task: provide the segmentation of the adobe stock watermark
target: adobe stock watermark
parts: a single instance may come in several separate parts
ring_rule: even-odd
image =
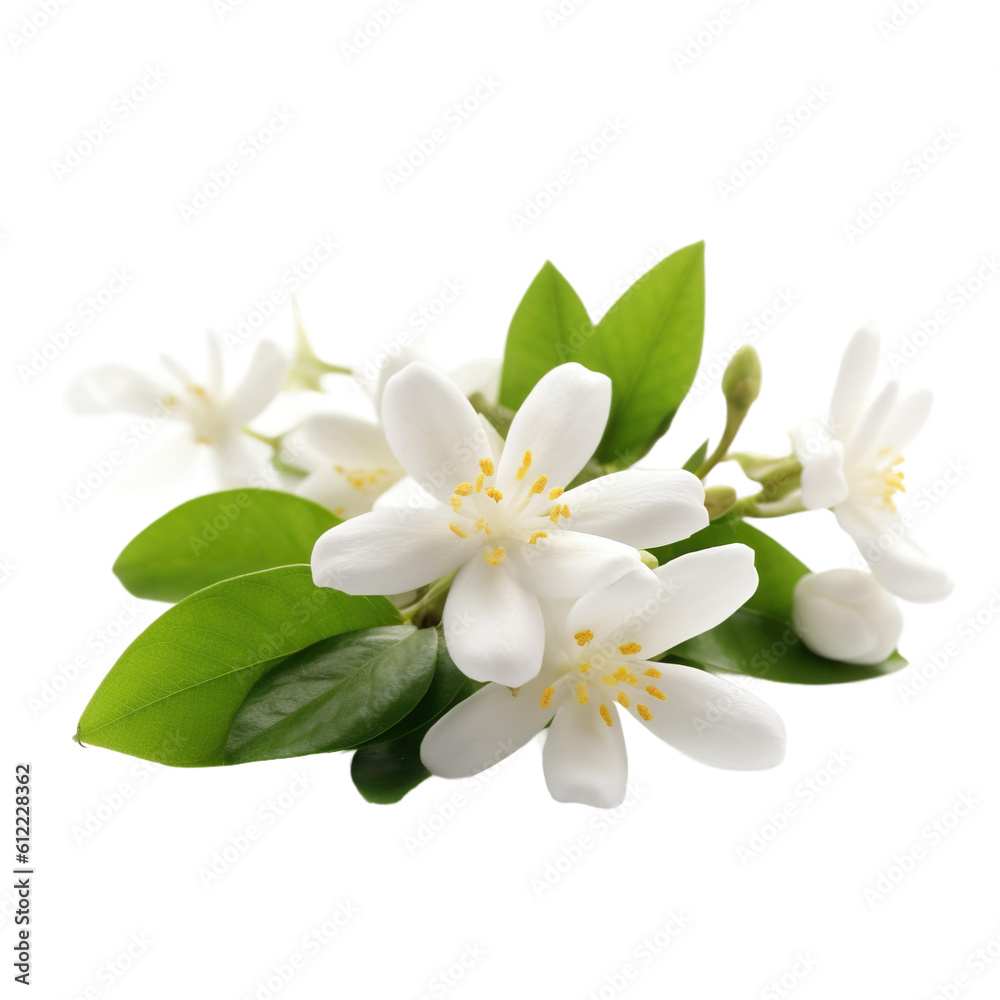
[[[820,766],[796,783],[789,798],[781,804],[768,812],[763,822],[753,829],[747,838],[736,847],[736,855],[744,866],[762,855],[803,813],[810,806],[831,787],[855,760],[854,756],[846,750],[838,749],[830,753]]]
[[[383,178],[389,191],[394,192],[409,180],[477,114],[494,96],[500,88],[500,82],[491,74],[480,75],[475,85],[468,93],[454,102],[443,112],[438,123],[411,143],[407,149],[400,153],[393,167],[383,172]]]
[[[584,831],[571,841],[562,845],[555,854],[547,860],[541,870],[531,877],[530,885],[536,899],[544,897],[557,886],[606,839],[611,832],[617,829],[622,820],[645,795],[648,790],[630,778],[627,784],[625,798],[619,806],[596,812],[589,821]]]
[[[922,827],[916,840],[900,852],[895,853],[887,866],[878,872],[872,882],[863,888],[863,897],[870,910],[886,899],[944,843],[948,840],[982,802],[977,792],[964,790],[942,813]]]
[[[946,292],[941,302],[928,317],[918,322],[915,329],[911,329],[888,353],[888,361],[893,372],[897,373],[912,361],[984,291],[994,287],[994,280],[1000,271],[1000,262],[996,253],[982,255],[976,267]]]
[[[682,73],[689,68],[740,19],[740,15],[752,7],[756,0],[732,0],[732,2],[722,7],[712,15],[703,19],[700,26],[686,37],[682,46],[673,52],[674,65],[678,72]]]
[[[883,40],[889,40],[910,23],[913,17],[922,11],[931,0],[898,0],[876,22],[876,26]]]
[[[212,888],[244,858],[255,843],[261,840],[267,832],[275,827],[318,783],[318,779],[307,771],[295,772],[291,782],[283,789],[266,800],[256,811],[253,818],[234,834],[229,836],[226,843],[216,850],[206,862],[198,868],[197,874],[203,888]]]
[[[471,942],[464,945],[459,953],[445,966],[436,971],[427,981],[423,992],[418,995],[417,1000],[428,1000],[444,996],[465,980],[468,976],[488,955],[484,946],[477,942]]]
[[[97,119],[82,129],[78,136],[67,144],[60,158],[53,159],[51,166],[56,180],[63,181],[92,156],[121,125],[135,114],[169,77],[168,71],[159,65],[145,66],[142,77],[132,85],[119,92],[111,101],[106,111]]]
[[[413,5],[414,0],[388,0],[384,4],[372,8],[364,18],[354,26],[349,36],[340,42],[340,51],[348,65],[371,47],[408,7]]]
[[[528,196],[517,210],[510,213],[510,220],[516,233],[520,234],[536,222],[583,176],[612,148],[617,145],[630,126],[619,114],[606,117],[601,128],[589,139],[581,143],[570,153],[567,163],[546,179],[538,190]]]
[[[344,930],[356,920],[360,913],[359,907],[351,901],[341,901],[336,904],[325,918],[307,931],[292,951],[262,974],[250,989],[241,994],[241,1000],[272,1000],[283,992],[311,962],[322,956]]]
[[[724,203],[744,189],[751,179],[755,176],[833,100],[834,93],[828,84],[816,84],[811,87],[805,98],[776,119],[771,132],[761,139],[747,147],[739,159],[731,165],[725,177],[716,181],[715,188]]]
[[[587,1000],[615,1000],[642,976],[643,971],[669,950],[675,942],[693,923],[693,917],[684,910],[676,909],[669,912],[663,922],[639,941],[625,960],[610,972],[604,974],[601,984],[587,993]]]
[[[799,951],[793,958],[786,970],[770,980],[760,991],[758,995],[761,1000],[783,1000],[794,992],[804,979],[817,969],[820,961],[808,951]]]
[[[16,371],[22,386],[27,386],[35,381],[80,337],[97,322],[134,282],[135,276],[129,267],[120,266],[114,268],[100,286],[77,303],[73,311],[72,317],[65,320],[62,325],[46,334],[28,357],[18,364]]]
[[[22,16],[16,26],[8,31],[8,41],[13,51],[18,54],[24,51],[30,43],[38,37],[72,0],[38,0],[31,12]]]
[[[850,245],[854,244],[872,230],[874,226],[912,190],[913,186],[925,177],[955,145],[961,136],[953,126],[943,126],[937,130],[934,136],[917,151],[905,158],[897,173],[888,181],[876,189],[871,197],[855,209],[852,221],[843,223],[842,230]]]
[[[297,119],[296,114],[285,105],[272,107],[269,117],[263,124],[246,135],[221,165],[210,170],[208,176],[193,188],[188,198],[178,203],[177,209],[182,221],[187,225],[200,218],[245,171],[253,163],[277,141]]]
[[[137,964],[147,956],[154,944],[152,937],[147,932],[138,932],[133,934],[128,942],[114,955],[99,966],[91,982],[87,985],[73,993],[72,1000],[99,1000],[120,985],[123,978],[135,968]]]
[[[90,807],[72,826],[70,831],[77,847],[81,847],[91,841],[105,829],[163,767],[148,761],[140,760],[132,764],[128,772],[128,777],[120,782],[112,789],[103,793],[99,801]]]
[[[959,970],[945,981],[936,983],[933,995],[928,996],[927,1000],[957,1000],[966,991],[974,987],[981,978],[1000,963],[1000,932],[996,932],[967,954]]]

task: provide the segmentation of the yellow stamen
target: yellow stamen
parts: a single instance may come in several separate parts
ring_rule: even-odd
[[[475,523],[474,527],[476,531],[482,530],[487,535],[491,535],[492,531],[484,517],[480,517]]]
[[[484,559],[491,565],[498,566],[504,562],[506,553],[504,548],[499,547],[492,550],[492,552],[488,550],[484,550]]]
[[[479,466],[482,472],[486,476],[492,476],[494,473],[494,465],[492,459],[487,458],[479,460]]]
[[[458,510],[462,505],[461,499],[457,496],[452,496],[450,499],[450,503],[454,510]]]
[[[544,490],[548,480],[546,476],[542,474],[535,482],[529,490],[529,495],[541,494]]]
[[[553,523],[557,523],[560,517],[561,512],[561,508],[559,505],[555,505],[550,511],[548,515],[549,520]]]
[[[454,490],[454,493],[460,496],[469,496],[473,491],[473,485],[470,483],[464,482],[457,485]]]
[[[637,684],[637,678],[626,666],[622,665],[616,670],[614,675],[616,679],[628,684],[633,685]]]
[[[529,540],[529,544],[533,545],[537,544],[538,539],[543,538],[547,538],[548,534],[543,531],[536,531],[531,534]]]
[[[210,445],[212,444],[212,440],[208,437],[203,435],[198,435],[195,439],[196,442],[201,444]]]
[[[463,539],[468,537],[467,533],[455,522],[449,522],[449,527],[454,534]]]
[[[545,709],[549,708],[554,694],[554,688],[550,686],[543,691],[541,698],[541,707]]]
[[[654,679],[658,679],[662,677],[662,673],[658,668],[649,667],[644,672],[644,676],[649,677]]]
[[[613,727],[613,722],[610,711],[606,705],[602,704],[600,707],[600,712],[601,716],[608,727]]]
[[[637,711],[641,718],[647,722],[652,720],[653,715],[649,708],[642,704],[637,704]]]
[[[631,642],[630,643],[624,644],[618,647],[620,652],[624,655],[630,655],[639,653],[642,648],[639,643]]]
[[[579,667],[580,674],[584,674],[591,669],[591,664],[587,663],[582,663]]]
[[[589,630],[583,630],[574,634],[574,638],[579,646],[582,646],[593,640],[594,636],[593,632]]]
[[[627,695],[623,692],[619,692],[617,699],[622,706],[626,708],[630,706],[630,701]]]
[[[207,398],[208,394],[205,388],[199,385],[190,385],[188,388],[191,393],[203,399]]]
[[[475,492],[478,493],[482,490],[483,486],[484,478],[485,478],[484,474],[477,475],[475,486]]]
[[[570,516],[570,510],[569,506],[564,504],[561,509],[561,516],[568,519]]]
[[[564,491],[562,488],[554,488],[549,492],[548,497],[550,500],[554,500],[560,496],[561,496]]]
[[[618,680],[615,676],[611,675],[605,675],[602,679],[605,683],[611,686],[617,686]]]
[[[503,499],[503,493],[494,487],[488,487],[485,491],[486,495],[498,503]]]
[[[518,695],[521,687],[513,687],[509,688],[511,695],[516,698]]]
[[[520,481],[524,479],[532,463],[532,455],[530,450],[526,450],[524,454],[521,467],[519,469],[516,475],[517,480]]]
[[[666,695],[661,690],[651,685],[646,687],[646,692],[659,700],[664,701],[666,700]]]
[[[589,703],[588,684],[582,683],[577,686],[577,698],[579,704],[585,704]]]

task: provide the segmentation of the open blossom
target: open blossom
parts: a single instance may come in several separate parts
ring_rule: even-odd
[[[948,576],[909,536],[898,514],[894,497],[904,490],[903,452],[924,425],[932,402],[930,390],[922,389],[901,397],[898,381],[891,381],[869,402],[878,364],[880,339],[876,327],[869,325],[858,330],[846,348],[832,398],[828,420],[809,420],[794,431],[792,437],[796,455],[801,464],[801,503],[808,509],[831,508],[842,528],[852,537],[879,582],[892,593],[909,601],[926,602],[943,599],[953,587]]]
[[[893,598],[872,575],[858,570],[844,568],[807,574],[798,581],[793,592],[793,615],[795,627],[807,647],[822,656],[852,664],[879,664],[895,650],[902,631],[903,620],[901,611]]]
[[[753,550],[737,543],[683,555],[654,571],[642,568],[575,601],[547,606],[547,637],[541,674],[518,689],[490,683],[447,713],[428,732],[421,745],[421,760],[432,773],[453,779],[478,773],[522,746],[549,724],[543,754],[543,770],[553,798],[610,809],[624,800],[628,768],[621,712],[675,748],[700,762],[729,769],[760,769],[775,766],[784,758],[785,736],[782,721],[768,705],[741,688],[696,668],[651,660],[677,644],[722,622],[753,594],[757,584]]]
[[[123,365],[107,364],[83,373],[67,389],[67,404],[81,414],[128,413],[185,425],[191,444],[210,447],[220,482],[224,485],[245,485],[266,460],[270,450],[242,433],[246,424],[264,410],[280,392],[288,361],[277,346],[265,340],[258,344],[245,375],[227,395],[224,388],[221,345],[216,335],[208,335],[209,362],[206,380],[197,381],[177,362],[166,356],[161,359],[170,379],[160,383]]]
[[[382,427],[377,419],[330,412],[309,417],[302,424],[300,435],[304,450],[295,460],[308,468],[308,474],[296,489],[297,493],[324,505],[343,519],[369,511],[388,490],[405,477],[405,471],[393,455]],[[495,402],[499,377],[499,362],[492,359],[472,359],[448,374],[466,397],[479,392],[488,402]],[[396,359],[382,367],[365,386],[370,389],[376,409],[380,406],[382,395],[389,379],[401,369],[401,359],[419,356],[417,349],[401,349]],[[408,483],[402,495],[406,496],[413,486]]]
[[[394,457],[423,490],[422,499],[400,507],[383,506],[328,530],[317,542],[312,557],[314,582],[353,594],[393,594],[417,588],[456,571],[442,619],[449,651],[462,672],[475,679],[521,685],[536,675],[541,665],[545,631],[539,597],[566,598],[612,581],[642,564],[637,549],[678,541],[708,524],[703,487],[697,478],[686,472],[623,471],[565,490],[597,449],[610,411],[611,381],[574,363],[558,366],[539,381],[512,421],[506,443],[487,432],[472,406],[454,383],[430,367],[416,362],[392,377],[385,388],[382,410],[383,426]]]

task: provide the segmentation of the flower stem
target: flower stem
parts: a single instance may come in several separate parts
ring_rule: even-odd
[[[441,622],[444,606],[453,581],[457,573],[457,569],[431,584],[426,591],[417,601],[405,608],[401,609],[403,620],[420,628],[435,626]]]

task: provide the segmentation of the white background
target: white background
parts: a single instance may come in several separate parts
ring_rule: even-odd
[[[982,0],[907,0],[908,16],[885,3],[587,1],[553,19],[558,0],[404,2],[362,52],[344,49],[377,8],[369,0],[152,4],[73,0],[26,40],[23,17],[46,21],[40,5],[12,0],[3,6],[0,81],[5,106],[0,258],[6,463],[4,501],[5,762],[34,765],[35,987],[41,997],[203,997],[655,997],[995,997],[1000,967],[976,964],[976,949],[998,944],[997,649],[996,495],[997,282],[969,281],[997,251],[997,6]],[[325,358],[356,364],[394,340],[451,280],[463,289],[427,332],[443,361],[500,352],[509,317],[539,265],[551,257],[597,315],[656,258],[700,238],[707,239],[708,296],[704,377],[652,458],[674,466],[720,425],[719,367],[761,316],[765,390],[740,439],[744,447],[783,452],[787,427],[825,408],[838,357],[853,328],[873,316],[886,334],[886,373],[937,390],[932,427],[910,450],[905,471],[922,541],[951,567],[958,586],[945,604],[906,608],[908,672],[866,684],[818,688],[755,684],[788,721],[789,756],[782,768],[754,775],[710,771],[631,731],[633,794],[614,815],[550,802],[542,779],[538,741],[476,783],[427,782],[397,807],[368,806],[350,785],[347,754],[205,771],[162,769],[69,739],[100,677],[162,606],[131,601],[109,571],[119,548],[155,515],[213,485],[204,470],[176,473],[163,429],[70,510],[65,497],[115,449],[128,420],[72,418],[60,404],[66,382],[83,367],[115,358],[151,371],[164,348],[198,368],[207,327],[229,334],[275,291],[285,302],[256,332],[290,345],[287,269],[303,266],[321,236],[339,248],[297,291],[307,324]],[[769,526],[815,568],[856,564],[856,553],[826,513]],[[386,175],[438,126],[447,137],[413,175],[391,190]],[[185,221],[180,210],[232,158],[242,169],[204,211]],[[207,887],[198,872],[255,825],[262,836]],[[279,109],[295,119],[251,162],[238,151]],[[514,219],[564,169],[573,179],[526,228]],[[123,268],[129,285],[89,324],[80,311]],[[75,168],[55,169],[103,117],[114,127]],[[124,119],[113,108],[154,67],[167,75]],[[896,181],[895,201],[858,235],[849,226]],[[454,128],[444,117],[484,81],[479,106]],[[878,899],[867,893],[905,856],[915,860]],[[331,940],[331,920],[341,905],[354,914]],[[8,958],[11,892],[0,890]],[[591,147],[611,120],[619,125],[613,142]],[[765,310],[782,295],[794,302],[779,318]],[[272,824],[267,800],[293,802]],[[231,352],[236,372],[250,356],[245,346]],[[937,334],[920,332],[940,309]],[[23,374],[44,348],[42,370]]]

